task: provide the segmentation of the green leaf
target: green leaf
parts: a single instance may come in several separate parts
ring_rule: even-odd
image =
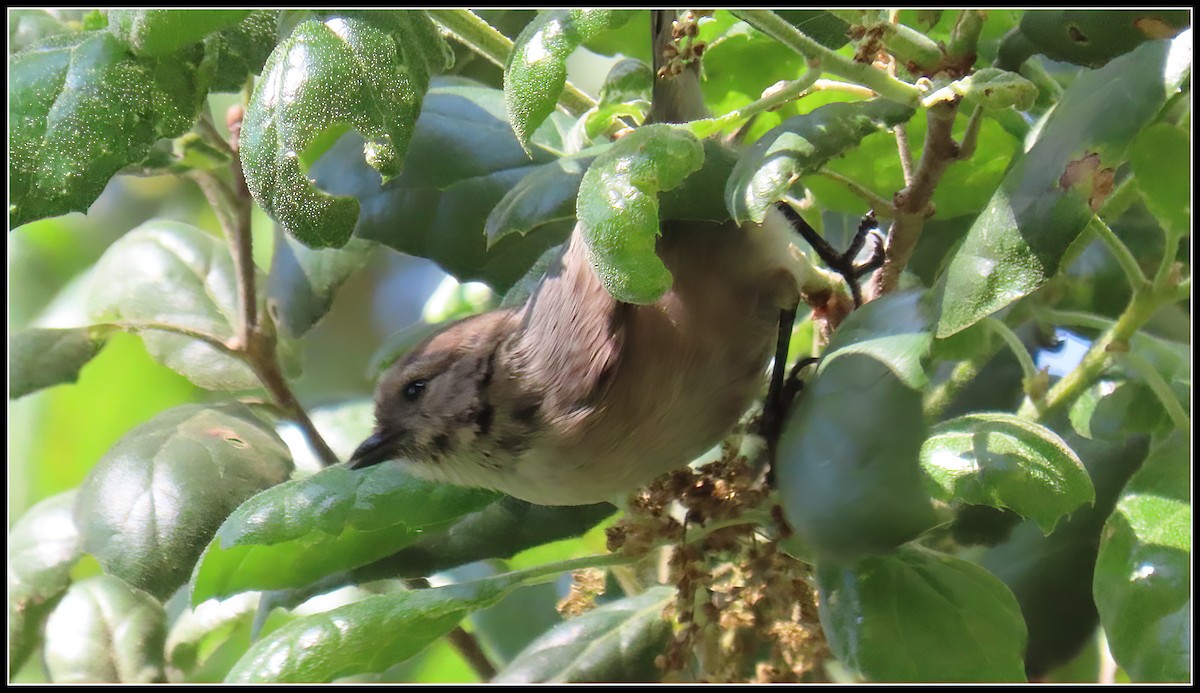
[[[96,464],[80,488],[75,514],[83,535],[84,548],[98,559],[106,572],[164,599],[188,579],[194,563],[228,514],[254,493],[285,480],[293,468],[287,448],[274,432],[260,424],[242,404],[216,406],[188,405],[173,408],[131,431]]]
[[[501,292],[517,280],[546,248],[565,239],[571,225],[553,222],[522,237],[502,238],[490,249],[482,231],[489,214],[506,193],[540,165],[558,160],[563,148],[560,132],[567,130],[567,119],[556,114],[533,135],[530,156],[521,148],[507,122],[501,92],[459,79],[438,79],[428,93],[411,143],[404,173],[381,188],[378,175],[363,163],[355,148],[362,140],[352,134],[345,136],[311,171],[320,186],[332,193],[355,195],[362,206],[356,236],[373,240],[404,253],[429,258],[462,281],[482,279]]]
[[[1025,517],[1036,520],[1044,533],[1049,534],[1062,516],[1095,499],[1091,480],[1078,457],[1062,439],[1046,427],[1006,413],[983,413],[959,417],[935,426],[921,450],[921,465],[932,483],[927,486],[937,499],[1011,509]]]
[[[1192,192],[1189,153],[1191,149],[1191,141],[1188,132],[1176,126],[1165,123],[1157,123],[1143,130],[1134,138],[1129,154],[1135,178],[1147,207],[1169,233],[1180,235],[1188,232],[1191,227],[1190,205]]]
[[[504,73],[504,91],[509,120],[519,142],[523,145],[529,141],[532,134],[554,110],[566,80],[566,60],[580,44],[607,30],[620,27],[631,19],[635,12],[616,10],[554,10],[540,12],[537,18],[525,27],[515,41]]]
[[[17,399],[35,391],[58,384],[75,382],[81,369],[100,352],[105,343],[102,330],[85,327],[69,329],[32,329],[14,334],[9,344],[10,399]]]
[[[225,601],[208,601],[193,609],[186,609],[173,623],[166,638],[165,649],[168,678],[173,683],[219,683],[251,645],[251,629],[259,599],[256,594],[243,594]]]
[[[1139,381],[1122,378],[1104,378],[1086,390],[1073,402],[1069,411],[1070,422],[1075,431],[1086,438],[1117,441],[1135,433],[1152,433],[1169,431],[1172,426],[1169,418],[1161,403],[1147,385]]]
[[[47,672],[54,683],[147,683],[164,682],[163,650],[166,617],[161,605],[148,594],[130,587],[117,578],[101,575],[72,585],[47,621],[44,656]]]
[[[239,321],[236,276],[226,243],[196,227],[156,218],[127,233],[108,249],[95,266],[88,302],[89,317],[96,323],[111,323],[140,331],[148,351],[157,360],[203,388],[223,390],[240,390],[258,387],[260,383],[247,364],[216,345],[230,340]]]
[[[309,477],[288,482],[248,500],[227,518],[197,566],[192,595],[193,604],[243,591],[303,587],[329,575],[374,562],[414,542],[424,533],[445,527],[455,519],[485,506],[497,498],[494,492],[435,483],[413,477],[397,464],[385,464],[358,471],[341,466],[331,467]]]
[[[32,650],[39,637],[42,623],[55,601],[70,585],[70,571],[81,556],[80,537],[73,515],[76,492],[72,490],[53,496],[34,505],[13,526],[8,535],[8,557],[9,641],[10,673],[17,670]]]
[[[879,682],[1025,682],[1023,659],[1027,633],[1016,599],[1003,583],[985,569],[964,560],[913,546],[890,555],[868,557],[847,566],[821,564],[817,570],[821,622],[834,656],[871,680]]]
[[[1034,52],[1041,53],[1055,60],[1090,67],[1099,67],[1137,47],[1148,39],[1160,39],[1174,36],[1190,24],[1190,13],[1186,10],[1172,10],[1152,9],[1144,10],[1071,9],[1067,10],[1038,10],[1025,12],[1014,37],[1006,37],[1000,50],[1002,59],[1014,64],[1024,59],[1018,43],[1027,42]],[[1016,64],[1004,66],[1015,68]]]
[[[148,56],[162,56],[199,42],[209,34],[237,24],[250,14],[250,10],[184,10],[153,9],[149,10],[109,10],[109,30],[127,42],[137,54]]]
[[[788,189],[797,178],[817,171],[827,162],[857,144],[869,134],[908,121],[914,110],[883,99],[862,102],[829,104],[804,115],[792,117],[762,137],[742,155],[729,178],[725,191],[726,204],[732,217],[740,223],[750,220],[761,223],[768,208],[784,197]]]
[[[1105,193],[1091,173],[1120,164],[1132,139],[1151,121],[1173,89],[1164,82],[1171,42],[1152,41],[1101,69],[1084,73],[1073,83],[1047,121],[1031,150],[1014,164],[988,206],[973,225],[948,266],[937,335],[945,338],[1037,289],[1058,271],[1064,252],[1088,224]]]
[[[1190,492],[1191,453],[1189,437],[1178,431],[1152,448],[1141,470],[1129,481],[1102,534],[1094,582],[1096,603],[1112,654],[1134,681],[1159,682],[1187,682],[1191,676],[1191,574],[1192,518]]]
[[[226,683],[275,682],[328,682],[348,675],[381,672],[407,659],[454,628],[470,612],[492,605],[518,584],[508,574],[471,583],[373,596],[327,612],[299,619],[276,630],[257,642],[227,676]]]
[[[389,577],[419,577],[480,560],[509,558],[528,548],[581,535],[615,513],[615,507],[608,503],[579,506],[539,506],[507,496],[503,496],[482,509],[464,516],[443,529],[428,532],[415,542],[383,560],[355,571],[355,576],[362,580]]]
[[[514,185],[495,206],[487,218],[484,229],[490,248],[507,235],[515,233],[523,236],[538,228],[556,222],[574,222],[578,192],[585,173],[600,152],[606,151],[612,145],[600,145],[540,165]]]
[[[278,39],[277,28],[279,12],[272,10],[252,11],[239,23],[209,36],[205,40],[206,59],[215,61],[209,90],[216,92],[233,92],[242,90],[248,75],[259,75]]]
[[[51,36],[72,31],[68,25],[46,10],[40,9],[10,9],[8,13],[8,23],[9,51],[10,55],[22,51],[30,46],[40,42]]]
[[[313,187],[302,168],[302,157],[324,131],[349,124],[368,139],[363,151],[366,161],[383,176],[385,182],[400,173],[431,72],[445,66],[445,46],[424,11],[390,13],[388,24],[354,16],[335,16],[323,21],[305,20],[270,55],[246,113],[242,131],[241,150],[248,187],[261,207],[304,243],[313,247],[341,247],[350,238],[360,208],[356,200],[329,195]]]
[[[523,683],[656,682],[662,674],[654,664],[654,657],[662,652],[671,633],[670,625],[663,615],[663,609],[674,600],[675,591],[673,587],[655,586],[638,595],[612,602],[562,623],[548,631],[529,645],[494,678],[492,682],[514,684]]]
[[[293,337],[301,337],[319,321],[330,309],[337,291],[349,277],[366,263],[375,244],[361,239],[353,239],[340,249],[311,249],[277,230],[275,238],[271,267],[267,283],[267,306],[275,323]]]
[[[671,286],[672,277],[654,250],[660,228],[657,192],[673,188],[702,166],[704,150],[700,142],[688,131],[664,123],[642,127],[618,141],[595,160],[580,184],[577,211],[587,249],[588,258],[608,292],[620,301],[645,304],[653,302]]]
[[[178,136],[193,125],[205,95],[195,74],[199,51],[157,59],[137,59],[123,42],[107,31],[59,34],[12,57],[9,70],[10,116],[9,127],[10,229],[41,218],[86,210],[102,191],[110,178],[127,165],[141,161],[157,138]]]
[[[926,381],[921,362],[931,348],[928,321],[917,293],[898,293],[882,297],[853,312],[836,332],[814,378],[808,382],[785,424],[779,446],[777,479],[785,515],[801,540],[821,552],[837,556],[851,556],[888,550],[917,536],[936,522],[919,464],[919,452],[926,437],[919,389]]]

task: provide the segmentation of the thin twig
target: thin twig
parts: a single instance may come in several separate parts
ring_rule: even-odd
[[[845,185],[852,192],[863,199],[875,213],[877,218],[893,218],[895,211],[892,203],[859,183],[829,168],[821,168],[817,173]]]
[[[905,186],[911,186],[913,182],[913,162],[908,140],[906,125],[901,123],[894,128],[894,133],[897,144],[900,161],[903,174],[903,178]]]
[[[1089,224],[1091,229],[1112,254],[1126,276],[1134,291],[1146,290],[1150,287],[1150,282],[1142,271],[1131,251],[1107,224],[1097,216],[1093,216]]]
[[[1134,352],[1127,352],[1124,356],[1125,361],[1139,374],[1164,406],[1167,413],[1178,429],[1186,431],[1190,429],[1190,417],[1180,404],[1179,400],[1163,377],[1143,356]]]
[[[448,634],[448,641],[462,656],[483,682],[488,682],[497,675],[497,670],[488,657],[473,634],[458,626]]]

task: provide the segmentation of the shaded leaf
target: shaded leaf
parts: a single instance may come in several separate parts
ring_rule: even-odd
[[[1186,435],[1178,431],[1152,448],[1141,470],[1129,481],[1103,531],[1094,582],[1096,603],[1112,654],[1134,681],[1187,682],[1191,676],[1191,554],[1190,443]]]
[[[1159,400],[1145,383],[1121,378],[1104,378],[1087,389],[1073,402],[1069,411],[1070,422],[1075,431],[1086,438],[1117,441],[1135,433],[1168,432],[1172,426],[1170,419]]]
[[[1130,152],[1130,158],[1136,180],[1146,205],[1166,230],[1173,234],[1183,234],[1191,229],[1191,179],[1189,165],[1190,137],[1184,129],[1165,123],[1157,123],[1143,130],[1134,138]]]
[[[750,220],[761,223],[768,208],[783,198],[791,184],[799,177],[816,172],[822,165],[857,144],[868,134],[905,122],[913,116],[913,110],[882,98],[865,102],[828,104],[806,114],[790,118],[773,130],[764,135],[742,155],[729,178],[725,191],[726,204],[733,219],[740,223]]]
[[[1101,69],[1082,74],[1065,93],[1031,150],[1014,164],[988,206],[973,225],[948,266],[937,335],[945,338],[1037,289],[1058,271],[1063,254],[1092,218],[1093,188],[1084,181],[1076,181],[1068,174],[1071,167],[1094,157],[1098,168],[1112,169],[1122,161],[1130,141],[1154,116],[1174,88],[1163,83],[1171,42],[1152,41]]]
[[[638,595],[609,603],[557,625],[530,644],[492,680],[499,683],[655,682],[662,674],[653,661],[662,652],[671,633],[670,623],[663,617],[663,610],[675,599],[675,588],[657,585]]]
[[[703,164],[703,146],[690,132],[664,123],[640,127],[617,142],[598,157],[584,175],[579,191],[577,211],[589,260],[607,291],[620,301],[645,304],[653,302],[671,286],[671,275],[656,253],[655,246],[660,230],[658,192],[674,188]]]
[[[8,535],[9,668],[11,673],[19,669],[38,639],[42,623],[55,601],[70,585],[70,571],[82,554],[79,532],[72,516],[77,492],[71,490],[41,501],[28,510],[13,526]]]
[[[540,165],[556,161],[562,154],[561,132],[566,130],[566,118],[555,115],[533,135],[530,156],[524,152],[507,123],[501,92],[462,80],[438,79],[426,97],[409,150],[405,172],[380,188],[378,175],[364,164],[356,150],[362,140],[353,134],[345,136],[312,169],[317,183],[332,193],[355,195],[362,206],[356,236],[373,240],[408,254],[429,258],[462,281],[482,279],[501,292],[519,278],[546,248],[565,239],[571,224],[550,223],[525,236],[500,239],[490,250],[482,230],[490,212],[509,190]]]
[[[95,266],[88,302],[88,314],[95,323],[112,323],[140,330],[148,351],[158,361],[185,376],[194,383],[208,389],[233,390],[256,388],[260,383],[247,364],[212,343],[230,340],[239,321],[236,278],[226,243],[190,225],[155,218],[124,235],[108,249]],[[206,340],[170,331],[170,327],[205,336]],[[166,329],[151,329],[158,324]]]
[[[777,481],[785,514],[801,541],[824,553],[841,556],[886,551],[913,538],[934,524],[935,518],[919,465],[919,453],[926,436],[919,389],[926,380],[921,364],[930,347],[927,318],[916,293],[886,295],[853,312],[836,333],[813,379],[809,381],[785,423],[779,446]]]
[[[242,90],[248,76],[259,74],[278,40],[277,27],[279,11],[271,10],[252,11],[239,23],[209,36],[205,41],[206,57],[214,61],[213,73],[211,77],[210,90],[216,92],[229,92]]]
[[[296,620],[274,631],[256,643],[226,677],[227,683],[272,682],[326,682],[349,675],[381,672],[407,659],[454,628],[469,612],[490,606],[521,583],[508,574],[469,583],[373,596],[330,611]]]
[[[274,432],[260,424],[242,404],[217,406],[185,405],[171,409],[130,432],[98,462],[80,488],[75,517],[82,529],[84,548],[95,556],[108,573],[164,598],[189,579],[193,564],[224,519],[243,501],[261,489],[284,481],[293,467],[286,447]]]
[[[509,233],[517,233],[523,236],[538,228],[557,221],[573,223],[576,213],[576,203],[580,185],[586,172],[599,152],[607,150],[610,145],[600,145],[540,165],[514,185],[495,206],[488,215],[484,228],[490,247]]]
[[[489,504],[496,498],[496,493],[415,479],[398,464],[384,464],[357,471],[339,465],[303,479],[293,480],[249,499],[227,518],[199,562],[193,583],[192,604],[211,598],[227,596],[241,591],[303,587],[321,578],[376,561],[416,541],[423,533],[444,527],[457,518]]]
[[[101,330],[85,327],[70,329],[32,329],[14,334],[9,341],[9,399],[17,399],[35,391],[58,384],[75,382],[82,367],[98,354],[105,344]]]
[[[1036,52],[1056,60],[1091,67],[1101,67],[1114,58],[1127,53],[1149,39],[1171,38],[1190,23],[1190,13],[1186,10],[1141,9],[1137,10],[1089,9],[1029,10],[1023,14],[1018,29],[1005,39],[1000,48],[1000,59],[1006,63],[1004,67],[1014,69],[1031,53]]]
[[[504,91],[509,121],[520,143],[528,142],[532,134],[553,111],[566,82],[566,60],[580,44],[605,31],[622,26],[632,18],[634,12],[617,10],[551,10],[539,12],[537,18],[525,27],[515,41],[505,69]]]
[[[967,561],[913,546],[885,556],[873,556],[845,566],[820,564],[817,571],[821,621],[833,655],[871,680],[879,682],[1025,682],[1023,659],[1027,633],[1016,599],[1003,583],[985,569]]]
[[[86,210],[120,169],[141,160],[158,138],[178,136],[193,125],[205,95],[196,75],[199,50],[157,59],[134,57],[127,45],[107,30],[56,35],[12,57],[9,70],[10,116],[9,126],[10,228],[45,217]]]
[[[164,681],[163,664],[163,648],[166,616],[161,605],[146,593],[130,587],[115,577],[101,575],[72,585],[47,621],[44,656],[47,672],[54,683],[151,683]]]
[[[242,162],[248,186],[256,201],[292,234],[311,247],[341,247],[350,238],[360,208],[356,200],[329,195],[313,187],[302,169],[301,159],[320,134],[334,127],[353,126],[368,140],[363,150],[366,162],[383,175],[385,182],[400,173],[431,71],[445,66],[445,45],[425,12],[391,12],[389,25],[356,16],[334,16],[323,21],[305,20],[271,52],[246,113],[241,136]]]
[[[352,239],[340,249],[311,249],[276,229],[270,273],[267,282],[267,305],[276,324],[293,337],[301,337],[318,322],[330,309],[338,289],[350,276],[367,262],[374,247],[373,243],[360,239]]]
[[[1045,533],[1050,534],[1060,517],[1095,499],[1091,481],[1079,458],[1063,440],[1048,428],[1013,415],[1004,413],[981,413],[956,418],[936,426],[921,450],[921,464],[932,483],[929,487],[938,499],[1010,509],[1036,521]]]
[[[148,56],[161,56],[199,42],[211,33],[236,25],[250,14],[250,10],[152,9],[133,10],[110,10],[108,14],[109,29],[128,43],[138,54]]]

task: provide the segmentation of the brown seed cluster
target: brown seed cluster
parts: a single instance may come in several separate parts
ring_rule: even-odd
[[[606,572],[598,568],[588,568],[576,571],[572,575],[572,584],[567,595],[556,606],[558,613],[564,618],[572,618],[592,610],[596,607],[595,599],[605,592]]]
[[[669,78],[680,74],[690,64],[700,59],[706,47],[705,41],[697,40],[700,17],[712,16],[713,10],[688,10],[672,23],[672,41],[663,47],[662,64],[657,73],[658,78]]]
[[[820,626],[810,567],[779,550],[776,542],[788,533],[780,515],[769,506],[769,490],[763,478],[729,445],[722,459],[696,470],[682,469],[668,474],[634,496],[625,518],[609,531],[610,548],[635,555],[669,542],[668,579],[677,589],[676,599],[665,615],[675,622],[675,633],[665,652],[656,659],[666,681],[736,682],[794,682],[819,680],[828,649]]]

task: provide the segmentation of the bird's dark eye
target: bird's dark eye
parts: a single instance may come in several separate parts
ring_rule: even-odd
[[[403,393],[404,397],[410,401],[414,401],[420,397],[424,390],[427,384],[427,381],[423,379],[418,379],[411,382],[404,388]]]

